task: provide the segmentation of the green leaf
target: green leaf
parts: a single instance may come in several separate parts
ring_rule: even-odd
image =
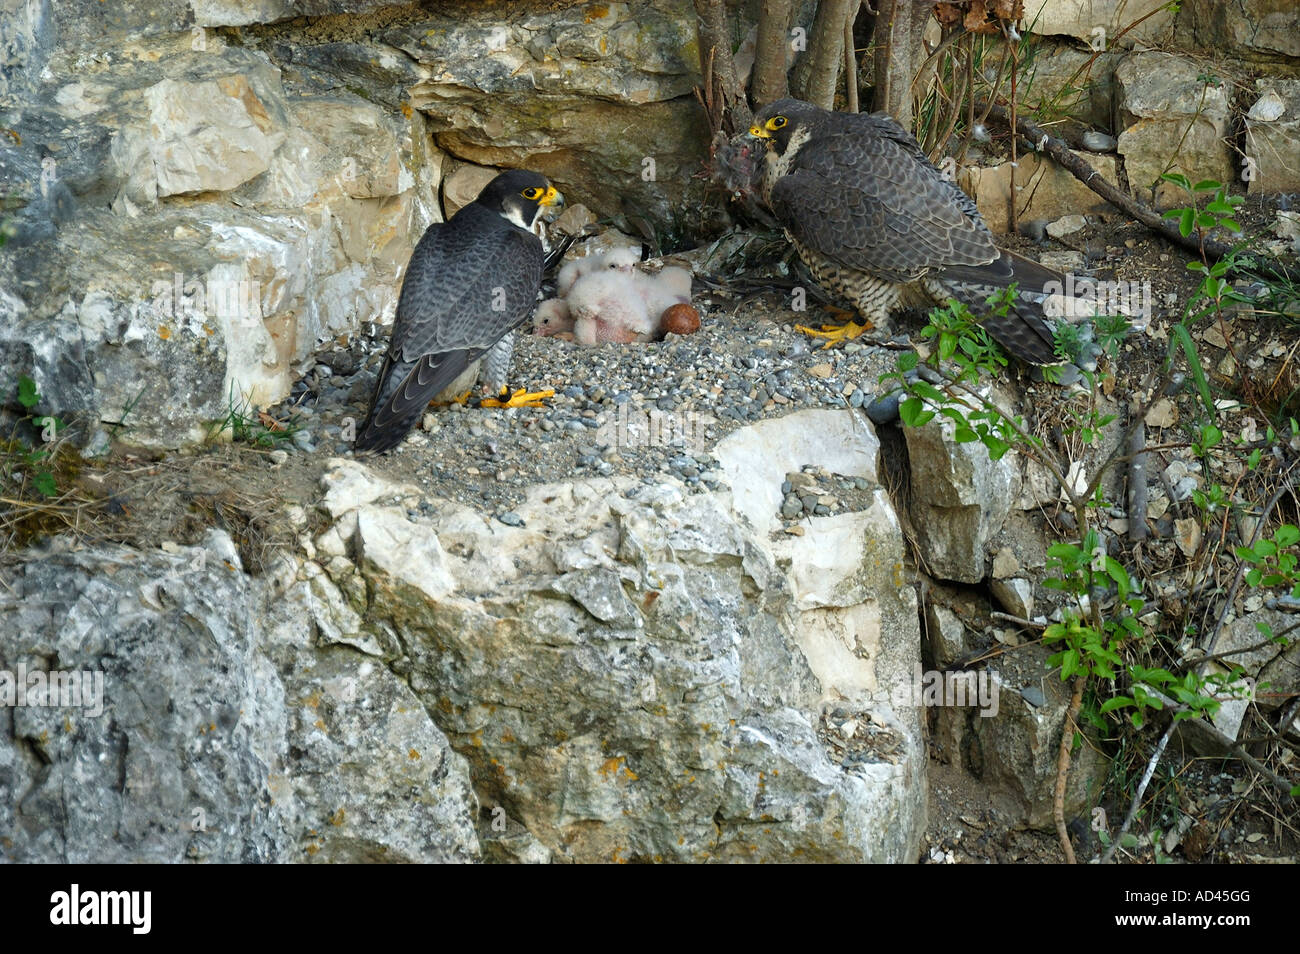
[[[1011,448],[1010,444],[995,437],[987,436],[982,439],[989,454],[990,460],[997,461],[1001,459]]]
[[[1115,581],[1119,589],[1120,598],[1124,598],[1132,588],[1130,579],[1126,570],[1119,562],[1112,558],[1106,557],[1106,571],[1110,578]]]
[[[921,398],[936,404],[941,404],[945,403],[943,393],[937,388],[927,382],[921,381],[917,381],[913,383],[912,390],[914,394]]]
[[[39,403],[40,397],[33,379],[25,375],[20,375],[18,383],[18,398],[23,407],[29,410]]]
[[[935,416],[933,412],[924,409],[924,403],[920,398],[912,397],[900,403],[900,417],[905,426],[919,427],[929,422]]]
[[[1183,209],[1179,218],[1179,228],[1180,234],[1184,237],[1190,236],[1195,227],[1196,215],[1194,209]]]
[[[1213,415],[1215,410],[1207,378],[1198,357],[1196,347],[1185,325],[1181,322],[1173,325],[1173,331],[1176,339],[1188,361],[1200,397],[1208,413]]]
[[[58,490],[52,473],[48,470],[37,470],[33,476],[33,484],[37,491],[47,497],[54,497],[58,496]]]
[[[1192,191],[1192,186],[1190,181],[1185,175],[1178,173],[1163,173],[1160,178],[1164,180],[1180,186],[1187,191]]]
[[[1279,547],[1289,547],[1294,545],[1300,541],[1300,529],[1294,525],[1285,524],[1279,527],[1277,531],[1274,535],[1274,540]]]
[[[1100,708],[1100,713],[1105,714],[1119,708],[1126,707],[1134,705],[1134,701],[1130,698],[1125,696],[1116,696],[1106,701]]]
[[[1067,680],[1080,669],[1080,660],[1078,651],[1073,649],[1069,649],[1062,655],[1061,672],[1062,681]]]
[[[905,372],[913,370],[919,364],[919,354],[913,350],[900,354],[897,360],[897,366],[899,370]]]

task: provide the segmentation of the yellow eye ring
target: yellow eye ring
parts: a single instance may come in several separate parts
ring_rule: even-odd
[[[767,128],[774,130],[784,127],[787,123],[787,119],[783,116],[775,116],[767,122]]]
[[[542,194],[542,189],[535,187],[530,187],[522,190],[521,195],[527,199],[532,200],[538,199]]]

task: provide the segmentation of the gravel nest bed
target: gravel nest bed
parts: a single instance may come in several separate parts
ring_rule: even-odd
[[[794,327],[824,320],[817,306],[799,314],[782,308],[777,294],[740,300],[715,293],[695,296],[703,319],[700,332],[649,344],[607,344],[589,348],[555,338],[519,335],[509,386],[556,390],[543,408],[488,409],[471,406],[432,407],[403,445],[386,455],[366,458],[368,465],[422,487],[429,495],[475,505],[509,522],[530,485],[591,477],[636,476],[652,484],[672,475],[696,493],[717,489],[721,475],[707,450],[736,428],[804,408],[865,408],[883,389],[878,378],[894,368],[895,351],[854,341],[826,350]],[[299,428],[284,448],[302,454],[351,455],[351,445],[342,436],[347,419],[363,420],[390,330],[379,326],[341,346],[317,353],[315,367],[298,381],[289,399],[269,411],[279,421],[292,421]],[[813,474],[817,494],[831,497],[835,513],[852,497],[833,475]]]

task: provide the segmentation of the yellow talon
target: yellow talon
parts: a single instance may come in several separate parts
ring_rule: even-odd
[[[855,339],[873,327],[870,322],[858,323],[850,321],[842,325],[823,325],[819,331],[807,326],[797,325],[795,329],[811,336],[827,339],[823,346],[823,350],[832,346],[837,343]]]
[[[505,401],[494,398],[484,399],[481,403],[481,407],[497,408],[544,407],[543,400],[554,397],[555,393],[554,389],[546,389],[536,392],[529,392],[523,388],[519,388]],[[509,389],[503,388],[501,394],[505,395]]]

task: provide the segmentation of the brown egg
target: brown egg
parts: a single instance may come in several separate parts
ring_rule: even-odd
[[[700,329],[700,315],[697,309],[689,304],[680,303],[671,306],[662,313],[660,322],[663,332],[683,335],[692,334]]]

